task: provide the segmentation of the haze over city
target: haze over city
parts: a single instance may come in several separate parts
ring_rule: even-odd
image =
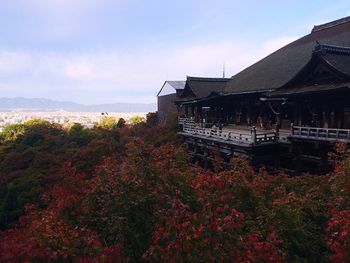
[[[349,15],[348,1],[317,1],[317,5],[310,1],[219,1],[182,1],[66,0],[21,0],[19,1],[2,1],[0,11],[0,31],[2,36],[0,42],[0,97],[9,97],[44,98],[88,104],[131,102],[154,103],[156,94],[165,80],[184,80],[187,75],[218,77],[222,76],[223,63],[226,65],[226,76],[231,76],[268,54],[297,38],[308,33],[314,25]]]

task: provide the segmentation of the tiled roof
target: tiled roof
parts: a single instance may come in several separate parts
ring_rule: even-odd
[[[274,96],[295,95],[300,94],[321,92],[329,90],[341,89],[349,87],[350,81],[350,47],[346,47],[330,45],[318,44],[315,48],[311,59],[291,80],[281,87],[266,95]],[[317,79],[317,72],[315,76],[315,72],[323,64],[323,70],[321,75],[321,79]],[[324,79],[325,70],[328,72],[329,77]]]
[[[227,84],[224,90],[226,94],[232,93],[260,91],[263,90],[273,90],[282,86],[295,76],[310,60],[311,58],[317,42],[324,43],[333,46],[350,46],[350,18],[348,17],[316,27],[311,33],[289,44],[266,57],[235,75],[231,79]]]
[[[188,86],[197,98],[204,98],[209,96],[213,93],[222,93],[227,83],[230,79],[228,78],[215,78],[193,77],[187,77],[186,86],[187,87]]]
[[[178,90],[183,90],[185,86],[186,81],[165,81],[162,87],[156,96],[158,97],[161,93],[165,85],[168,84],[174,89],[174,93]]]
[[[175,90],[178,89],[184,89],[186,81],[166,81],[168,84],[172,86]]]
[[[312,30],[312,32],[316,32],[318,31],[327,29],[344,23],[350,22],[350,16],[343,18],[333,21],[329,22],[319,25],[315,25]]]

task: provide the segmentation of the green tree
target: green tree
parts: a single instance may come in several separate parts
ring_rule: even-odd
[[[146,123],[149,125],[153,126],[158,125],[158,116],[157,112],[149,112],[146,116]]]
[[[83,127],[84,126],[79,123],[75,123],[69,130],[68,134],[73,141],[77,143],[77,145],[81,146],[86,145],[94,138],[94,135],[92,131],[88,129]]]
[[[146,120],[142,117],[138,116],[133,116],[135,117],[130,118],[130,121],[133,125],[141,123],[145,121]]]
[[[117,123],[117,128],[121,128],[125,126],[126,122],[123,118],[120,118]]]
[[[113,129],[117,127],[118,120],[114,117],[103,117],[100,121],[100,123],[96,126],[99,128],[109,129]]]
[[[16,187],[12,184],[10,184],[9,186],[8,184],[6,195],[1,208],[0,215],[0,225],[1,227],[5,227],[7,226],[9,222],[11,222],[15,219],[21,214],[21,210],[19,208],[18,201],[17,197],[18,195]]]
[[[0,135],[2,140],[5,141],[12,141],[16,140],[19,136],[24,134],[26,126],[23,124],[12,124],[14,125],[9,125],[4,128]]]

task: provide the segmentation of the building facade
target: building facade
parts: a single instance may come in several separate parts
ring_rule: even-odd
[[[172,113],[179,113],[180,111],[179,107],[175,103],[175,102],[179,97],[183,90],[185,86],[185,81],[165,81],[165,82],[160,90],[157,95],[158,115],[159,123],[160,125],[164,125]]]
[[[195,161],[202,161],[204,165],[210,161],[212,150],[219,151],[223,158],[228,160],[237,155],[247,157],[255,166],[264,165],[280,168],[297,172],[306,171],[327,172],[331,165],[327,155],[337,141],[350,143],[350,17],[314,27],[311,33],[287,45],[229,79],[211,79],[188,77],[183,90],[174,103],[185,110],[186,118],[180,120],[182,127],[180,134],[184,136]]]

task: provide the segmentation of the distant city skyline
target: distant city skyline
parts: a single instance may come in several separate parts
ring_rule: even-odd
[[[226,77],[230,77],[236,73],[286,44],[310,32],[312,26],[350,15],[350,2],[343,0],[319,0],[316,5],[313,1],[282,1],[272,0],[264,1],[250,0],[246,1],[224,0],[212,1],[186,0],[172,1],[150,0],[14,0],[4,0],[0,5],[0,97],[12,97],[43,98],[87,104],[126,102],[156,103],[156,95],[165,80],[185,80],[186,75],[195,76],[221,77],[224,62],[226,66]]]
[[[131,118],[137,116],[145,119],[147,115],[147,112],[135,112],[131,113],[119,112],[111,112],[106,115],[103,115],[99,112],[75,112],[61,111],[39,112],[4,112],[0,111],[0,132],[7,126],[15,124],[25,123],[26,122],[35,119],[45,120],[50,122],[59,124],[64,127],[69,126],[75,123],[79,123],[88,128],[93,128],[96,124],[100,123],[103,118],[107,116],[112,117],[117,119],[122,118],[128,123],[131,123]]]

